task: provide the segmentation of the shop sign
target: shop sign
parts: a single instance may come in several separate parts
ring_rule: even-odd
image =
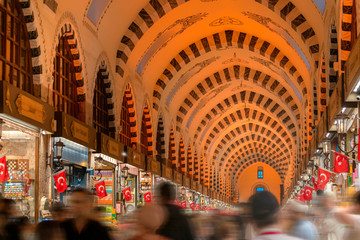
[[[61,137],[65,138],[94,150],[96,149],[96,134],[95,129],[87,125],[83,122],[63,112],[56,112],[55,117],[57,124],[56,133],[55,131],[54,137]]]
[[[162,167],[162,177],[163,177],[169,180],[173,180],[172,172],[172,168],[168,167],[167,168],[165,164],[163,164]]]
[[[97,147],[97,151],[98,151],[105,155],[109,156],[113,158],[121,161],[124,162],[124,158],[121,153],[124,151],[124,146],[122,143],[118,142],[114,139],[107,135],[102,133],[97,133],[97,137],[98,141],[97,142],[98,146]]]
[[[127,147],[127,163],[131,164],[132,165],[139,168],[139,169],[144,170],[145,168],[145,155],[129,147]]]
[[[175,181],[177,184],[181,184],[182,185],[183,184],[182,181],[183,180],[182,177],[183,176],[180,172],[176,171],[174,173]]]
[[[15,118],[19,120],[50,132],[54,132],[54,112],[53,107],[41,101],[41,99],[37,98],[30,94],[10,84],[6,81],[0,81],[0,114],[5,118],[7,116]]]
[[[152,158],[148,157],[147,160],[147,170],[159,176],[161,175],[161,166],[160,162]]]
[[[358,83],[358,81],[360,74],[360,42],[359,38],[358,38],[353,47],[347,61],[346,60],[345,69],[345,84],[344,82],[345,95],[348,99],[350,101],[358,101],[356,98],[356,94],[352,94],[353,89],[355,88]],[[351,96],[351,98],[348,97]]]

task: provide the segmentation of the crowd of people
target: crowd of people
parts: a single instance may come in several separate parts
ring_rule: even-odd
[[[360,239],[360,192],[355,195],[352,206],[348,208],[338,208],[335,194],[331,192],[318,192],[311,205],[305,204],[296,200],[289,200],[284,206],[280,206],[278,200],[272,193],[265,191],[255,193],[246,204],[242,204],[238,209],[229,214],[225,214],[215,211],[203,213],[199,212],[187,215],[177,205],[173,204],[175,193],[173,185],[164,182],[159,188],[159,197],[157,201],[138,208],[133,214],[135,221],[125,229],[115,230],[103,225],[99,222],[100,217],[93,205],[93,198],[87,190],[80,188],[73,190],[69,207],[59,202],[52,204],[52,219],[34,225],[25,217],[19,215],[14,201],[7,199],[0,199],[0,239],[9,240],[108,240],[215,240],[234,240],[253,239],[258,240],[285,239],[294,240],[298,239],[321,240]]]

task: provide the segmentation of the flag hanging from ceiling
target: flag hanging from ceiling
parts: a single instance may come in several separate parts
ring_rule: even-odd
[[[305,192],[304,196],[305,200],[310,201],[312,197],[312,192],[313,194],[314,189],[308,186],[305,186]]]
[[[56,187],[58,192],[60,193],[64,192],[67,188],[68,187],[66,182],[66,178],[65,169],[62,170],[58,172],[53,175]]]
[[[105,189],[105,184],[104,180],[102,181],[101,181],[95,184],[95,189],[96,187],[97,194],[100,199],[105,197],[107,196],[106,187]]]
[[[10,179],[7,167],[6,158],[6,156],[4,156],[0,158],[0,183],[4,182]]]
[[[148,203],[152,202],[151,193],[152,192],[148,192],[143,195],[144,197],[145,202]]]
[[[187,208],[187,204],[186,201],[182,201],[184,202],[181,202],[181,206],[184,210],[185,209]]]
[[[305,202],[306,201],[305,196],[305,191],[303,190],[301,190],[300,197],[300,201]]]
[[[192,203],[191,202],[190,207],[192,210],[193,212],[195,209],[195,205],[196,204]]]
[[[344,173],[349,171],[348,161],[348,157],[345,155],[341,154],[337,152],[335,152],[335,161],[334,172],[337,173]]]
[[[317,186],[317,182],[313,176],[312,179],[312,180],[314,187],[315,192],[317,192],[318,188]]]
[[[319,168],[318,175],[318,183],[317,185],[318,189],[323,190],[324,190],[326,185],[329,181],[332,174],[332,173],[322,168]]]
[[[132,198],[131,193],[130,186],[128,187],[124,189],[123,188],[123,193],[124,195],[125,201],[130,201]]]

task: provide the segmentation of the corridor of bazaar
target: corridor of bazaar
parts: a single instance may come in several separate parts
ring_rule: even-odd
[[[360,239],[360,155],[358,149],[360,126],[359,108],[360,94],[360,0],[59,0],[0,0],[0,239],[42,240],[99,239],[140,240],[197,239],[201,240],[236,239]]]

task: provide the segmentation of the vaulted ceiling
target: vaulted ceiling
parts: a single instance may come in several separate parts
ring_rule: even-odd
[[[120,79],[135,78],[140,79],[142,87],[149,97],[152,107],[151,112],[154,117],[161,112],[163,116],[171,118],[175,131],[179,136],[185,134],[190,145],[208,161],[221,176],[237,179],[249,165],[259,162],[265,162],[277,171],[286,187],[290,184],[295,164],[304,149],[304,135],[306,131],[308,108],[313,92],[312,73],[316,70],[319,59],[319,49],[323,34],[321,12],[312,0],[152,0],[150,1],[137,1],[131,6],[122,6],[118,3],[105,11],[97,24],[98,30],[103,36],[100,40],[106,48],[106,42],[117,44],[116,55],[116,71]]]

